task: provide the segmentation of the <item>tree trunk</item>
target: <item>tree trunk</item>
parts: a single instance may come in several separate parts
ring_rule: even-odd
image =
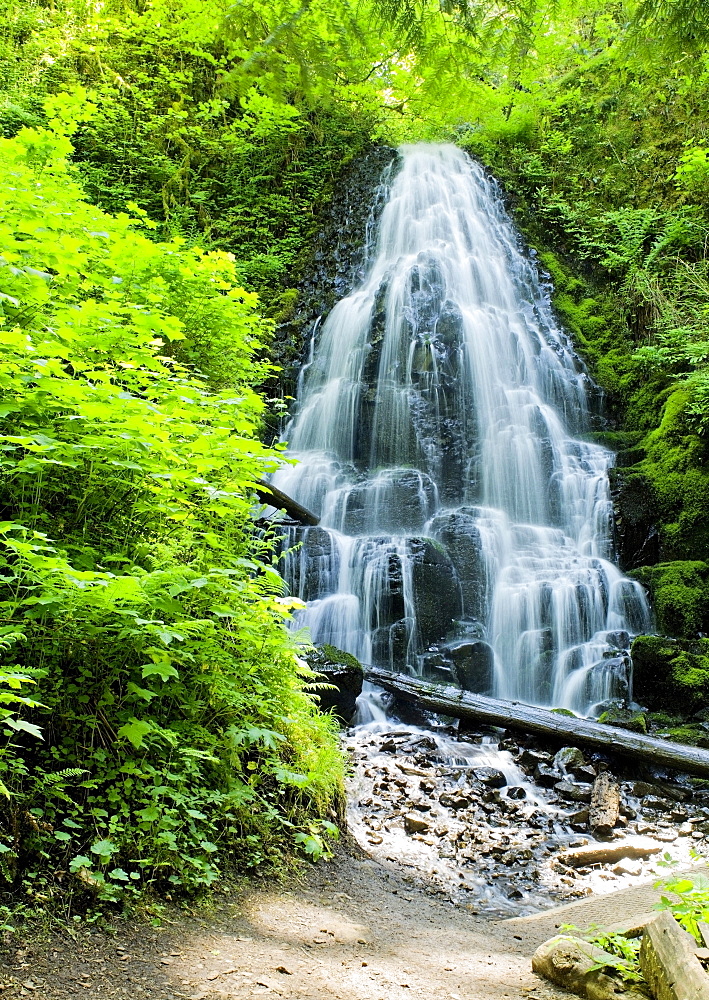
[[[645,736],[588,720],[568,716],[517,702],[504,701],[470,693],[455,687],[439,685],[401,674],[395,674],[373,667],[365,667],[366,679],[391,692],[401,699],[417,703],[420,707],[460,719],[469,720],[546,736],[567,744],[587,746],[613,753],[642,759],[646,764],[669,768],[704,777],[709,777],[709,751]]]

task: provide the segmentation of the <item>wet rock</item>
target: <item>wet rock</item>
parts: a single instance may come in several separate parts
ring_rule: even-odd
[[[481,640],[458,642],[441,648],[453,662],[453,671],[460,686],[465,690],[484,695],[491,693],[493,685],[494,671],[494,652],[489,644]]]
[[[525,789],[521,786],[510,786],[507,791],[508,798],[519,800],[520,799],[525,799],[527,794]]]
[[[534,779],[539,785],[546,788],[553,788],[559,780],[559,773],[553,768],[541,763],[534,768]]]
[[[323,644],[307,655],[306,659],[319,678],[334,687],[330,689],[319,689],[316,694],[322,711],[331,711],[345,722],[351,722],[356,711],[356,700],[362,690],[363,678],[363,668],[355,657],[329,644]]]
[[[595,779],[597,775],[596,769],[589,765],[583,766],[573,766],[569,769],[571,774],[578,780],[582,782],[588,782],[592,783]]]
[[[499,789],[506,786],[507,780],[502,772],[497,769],[492,767],[484,766],[473,768],[471,772],[475,779],[489,788]]]
[[[553,761],[553,757],[551,754],[526,748],[521,753],[517,762],[523,767],[533,769],[539,764],[550,765]]]
[[[667,812],[671,809],[670,804],[667,800],[654,795],[648,795],[643,798],[641,802],[643,809],[658,812]]]
[[[580,809],[568,816],[568,822],[572,829],[579,831],[587,829],[590,811],[587,809]]]
[[[565,799],[576,802],[591,802],[592,788],[591,784],[577,784],[566,781],[557,782],[553,787],[556,793]]]
[[[441,805],[454,810],[461,810],[467,808],[471,803],[470,798],[464,794],[444,792],[439,798]]]
[[[414,610],[423,645],[429,646],[439,640],[450,630],[453,621],[462,615],[462,602],[459,579],[451,560],[441,545],[428,538],[411,538],[408,543],[412,564],[411,574]]]
[[[498,750],[510,752],[514,756],[519,755],[519,747],[515,740],[510,738],[505,738],[498,743]]]
[[[586,761],[582,752],[578,747],[564,747],[558,751],[553,760],[554,765],[557,769],[567,772],[571,771],[574,766],[578,767],[582,767],[586,765]]]
[[[452,511],[442,511],[435,516],[431,524],[431,533],[444,544],[460,579],[464,614],[473,619],[484,619],[487,612],[486,576],[480,534],[477,522],[476,510],[464,508]]]
[[[404,827],[407,833],[411,834],[428,832],[430,828],[430,821],[422,815],[411,812],[404,815]]]

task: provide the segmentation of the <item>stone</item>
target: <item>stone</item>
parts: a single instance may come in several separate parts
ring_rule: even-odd
[[[582,767],[586,765],[586,761],[583,753],[578,747],[564,747],[558,751],[554,758],[553,762],[555,767],[562,771],[569,772],[573,766]]]
[[[553,761],[553,756],[549,753],[528,749],[524,749],[521,753],[518,759],[518,763],[522,766],[533,770],[538,764],[550,765]]]
[[[552,788],[559,780],[559,775],[556,770],[544,764],[540,763],[534,768],[534,779],[541,787]]]
[[[563,798],[576,802],[591,802],[592,786],[589,784],[578,784],[566,781],[559,781],[554,786],[555,792]]]
[[[440,804],[455,811],[467,808],[471,803],[470,798],[464,794],[444,792],[439,798]]]
[[[471,772],[475,779],[490,788],[498,789],[507,786],[507,780],[502,772],[495,768],[487,766],[474,767]]]
[[[613,867],[613,872],[618,875],[627,875],[635,877],[641,874],[642,868],[640,861],[628,859],[623,859]]]
[[[671,807],[669,802],[666,800],[654,795],[649,795],[644,797],[641,801],[642,808],[648,810],[659,812],[669,812]]]
[[[328,644],[323,644],[307,655],[307,660],[312,669],[317,673],[318,678],[333,686],[333,689],[319,689],[316,693],[322,711],[331,711],[346,723],[351,722],[355,715],[357,698],[361,694],[364,674],[362,666],[355,657]]]
[[[404,815],[404,827],[407,833],[411,834],[428,832],[430,828],[430,823],[428,819],[417,813],[410,812]]]
[[[509,798],[518,800],[526,798],[527,793],[525,789],[521,786],[510,786],[507,791],[507,794]]]
[[[572,828],[578,831],[587,829],[589,818],[589,809],[581,809],[571,814],[567,817],[567,821]]]
[[[569,769],[572,775],[579,781],[592,783],[595,779],[597,775],[596,769],[589,765],[582,766],[573,766]]]
[[[494,676],[494,651],[488,643],[479,640],[463,641],[442,647],[443,652],[452,660],[454,673],[458,682],[463,689],[478,694],[488,695],[492,692]]]
[[[453,621],[462,615],[462,600],[458,575],[444,547],[428,538],[410,538],[408,544],[411,566],[412,596],[415,614],[423,645],[429,646],[438,641],[449,632]]]
[[[624,985],[619,975],[609,975],[602,965],[606,961],[610,970],[618,964],[619,959],[581,939],[566,935],[559,935],[539,946],[532,958],[532,968],[535,973],[572,992],[589,1000],[618,1000],[618,994],[622,993],[624,1000],[640,1000],[641,994],[631,989],[623,990]]]

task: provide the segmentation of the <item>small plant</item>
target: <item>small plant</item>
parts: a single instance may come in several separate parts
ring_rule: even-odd
[[[628,937],[621,932],[606,930],[595,925],[591,925],[586,932],[573,925],[563,925],[560,929],[562,933],[569,933],[586,941],[594,948],[600,949],[607,954],[595,961],[591,971],[609,970],[616,974],[626,983],[641,983],[645,981],[640,970],[639,959],[640,940]],[[592,953],[591,958],[597,958]]]

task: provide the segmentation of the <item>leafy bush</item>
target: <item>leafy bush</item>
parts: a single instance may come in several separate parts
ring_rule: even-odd
[[[69,104],[51,129],[22,129],[14,140],[0,140],[0,261],[1,361],[0,611],[5,745],[0,754],[0,774],[8,797],[2,807],[3,872],[15,886],[41,871],[46,897],[68,878],[83,890],[113,900],[132,886],[192,891],[212,883],[229,864],[249,865],[276,858],[284,846],[313,836],[339,794],[342,765],[331,720],[319,714],[306,690],[311,677],[285,627],[289,604],[270,562],[270,544],[252,528],[253,482],[279,463],[279,453],[260,445],[257,435],[263,405],[254,388],[269,369],[256,358],[271,329],[257,314],[255,296],[237,287],[233,257],[187,247],[182,239],[157,244],[143,234],[141,214],[110,216],[86,203],[68,160],[78,110]],[[19,688],[33,682],[31,697]]]

